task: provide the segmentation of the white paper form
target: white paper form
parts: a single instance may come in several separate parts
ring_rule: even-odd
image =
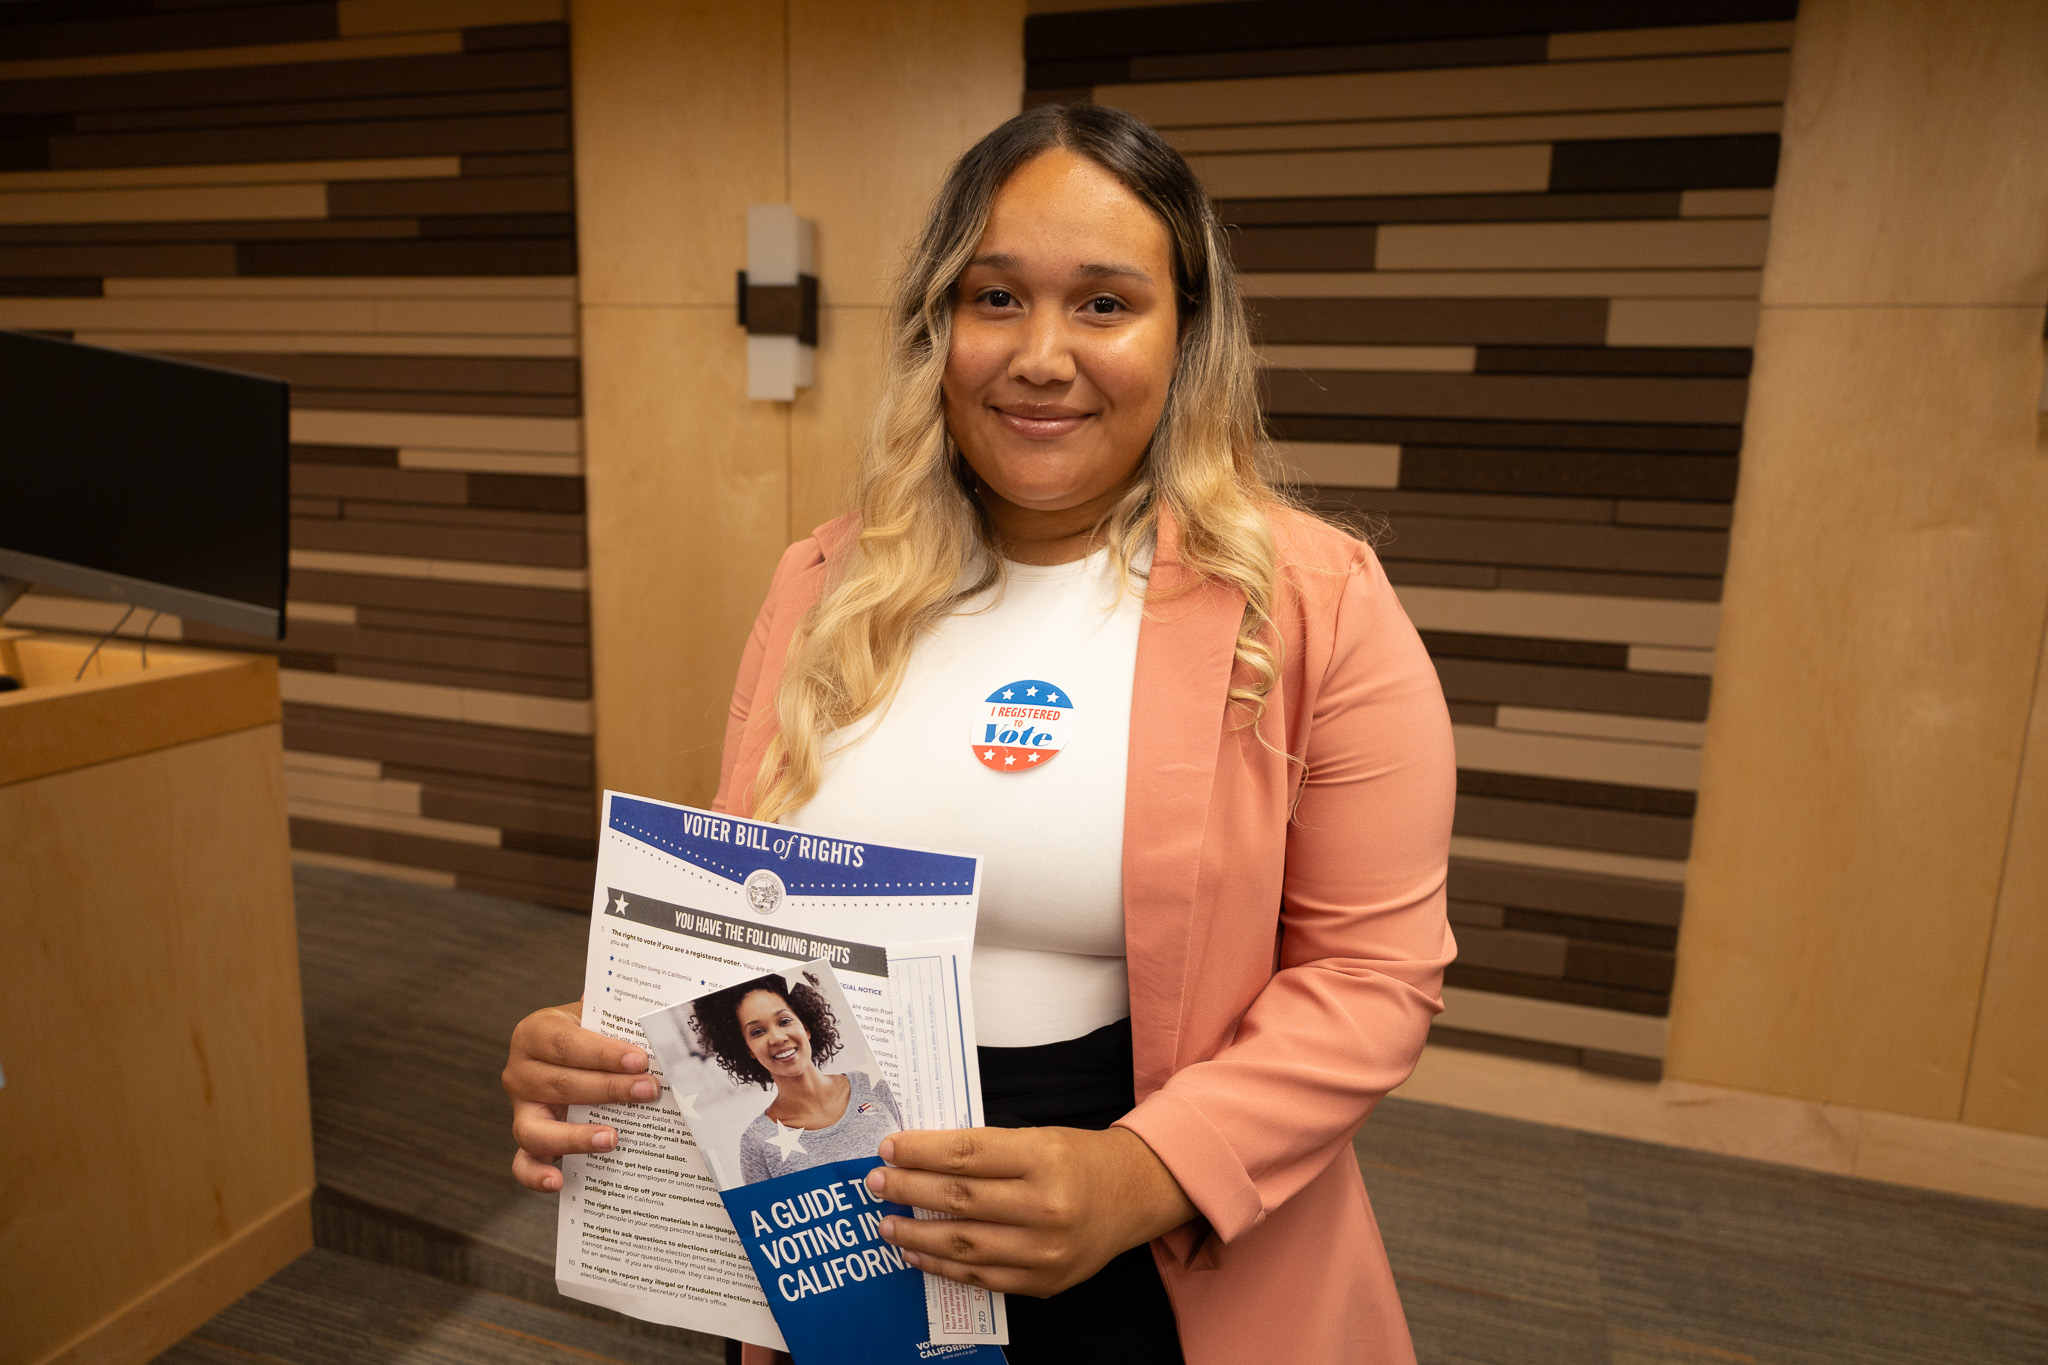
[[[976,1127],[984,1125],[977,1064],[973,1060],[969,943],[954,941],[890,946],[889,973],[898,1021],[897,1049],[906,1081],[901,1090],[905,1122],[911,1129],[930,1130]],[[928,1273],[923,1277],[933,1343],[1005,1344],[1008,1340],[1005,1296]],[[948,1217],[921,1208],[914,1212],[919,1219]]]
[[[964,994],[980,874],[977,858],[835,839],[606,791],[585,981],[583,1026],[645,1047],[637,1017],[716,988],[821,958],[830,964],[895,1093],[920,1097],[918,1111],[978,1117],[971,1014]],[[564,1294],[646,1319],[775,1347],[783,1341],[719,1197],[717,1183],[671,1099],[699,1087],[656,1071],[664,1084],[663,1103],[570,1108],[570,1122],[606,1122],[620,1133],[618,1151],[566,1158],[558,1219],[557,1284]],[[947,945],[936,967],[922,950],[912,972],[908,1035],[917,1040],[914,1064],[901,1055],[891,944]],[[999,1309],[984,1307],[977,1317],[985,1332],[963,1340],[1001,1344]],[[929,983],[948,981],[960,988],[951,998]]]

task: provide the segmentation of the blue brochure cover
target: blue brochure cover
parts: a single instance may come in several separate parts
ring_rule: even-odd
[[[911,1209],[872,1196],[864,1184],[865,1173],[882,1164],[876,1157],[835,1161],[723,1191],[721,1197],[751,1261],[796,1365],[911,1365],[930,1360],[1003,1362],[1003,1351],[995,1345],[930,1344],[923,1277],[880,1237],[880,1220],[887,1215],[910,1218]]]

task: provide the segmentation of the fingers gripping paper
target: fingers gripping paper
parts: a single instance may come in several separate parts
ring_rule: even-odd
[[[967,973],[980,871],[976,858],[833,839],[608,791],[586,968],[583,1025],[649,1049],[664,1090],[661,1104],[572,1107],[570,1121],[608,1123],[620,1133],[616,1152],[566,1158],[558,1224],[557,1281],[563,1293],[639,1317],[793,1351],[800,1365],[835,1360],[918,1361],[960,1355],[998,1359],[1007,1336],[1003,1297],[911,1271],[878,1236],[881,1216],[908,1212],[865,1194],[879,1138],[899,1128],[968,1127],[981,1121]]]

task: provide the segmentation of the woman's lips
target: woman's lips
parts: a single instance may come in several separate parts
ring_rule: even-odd
[[[793,1045],[784,1050],[770,1052],[771,1060],[778,1062],[788,1061],[798,1054],[799,1049]]]
[[[1075,431],[1094,414],[1050,405],[1017,405],[1009,407],[994,407],[993,411],[1007,428],[1015,433],[1030,439],[1055,439]]]

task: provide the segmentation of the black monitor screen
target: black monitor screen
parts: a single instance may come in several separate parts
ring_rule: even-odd
[[[0,575],[193,616],[256,633],[280,634],[286,578],[289,439],[288,386],[281,380],[16,333],[0,333]]]

